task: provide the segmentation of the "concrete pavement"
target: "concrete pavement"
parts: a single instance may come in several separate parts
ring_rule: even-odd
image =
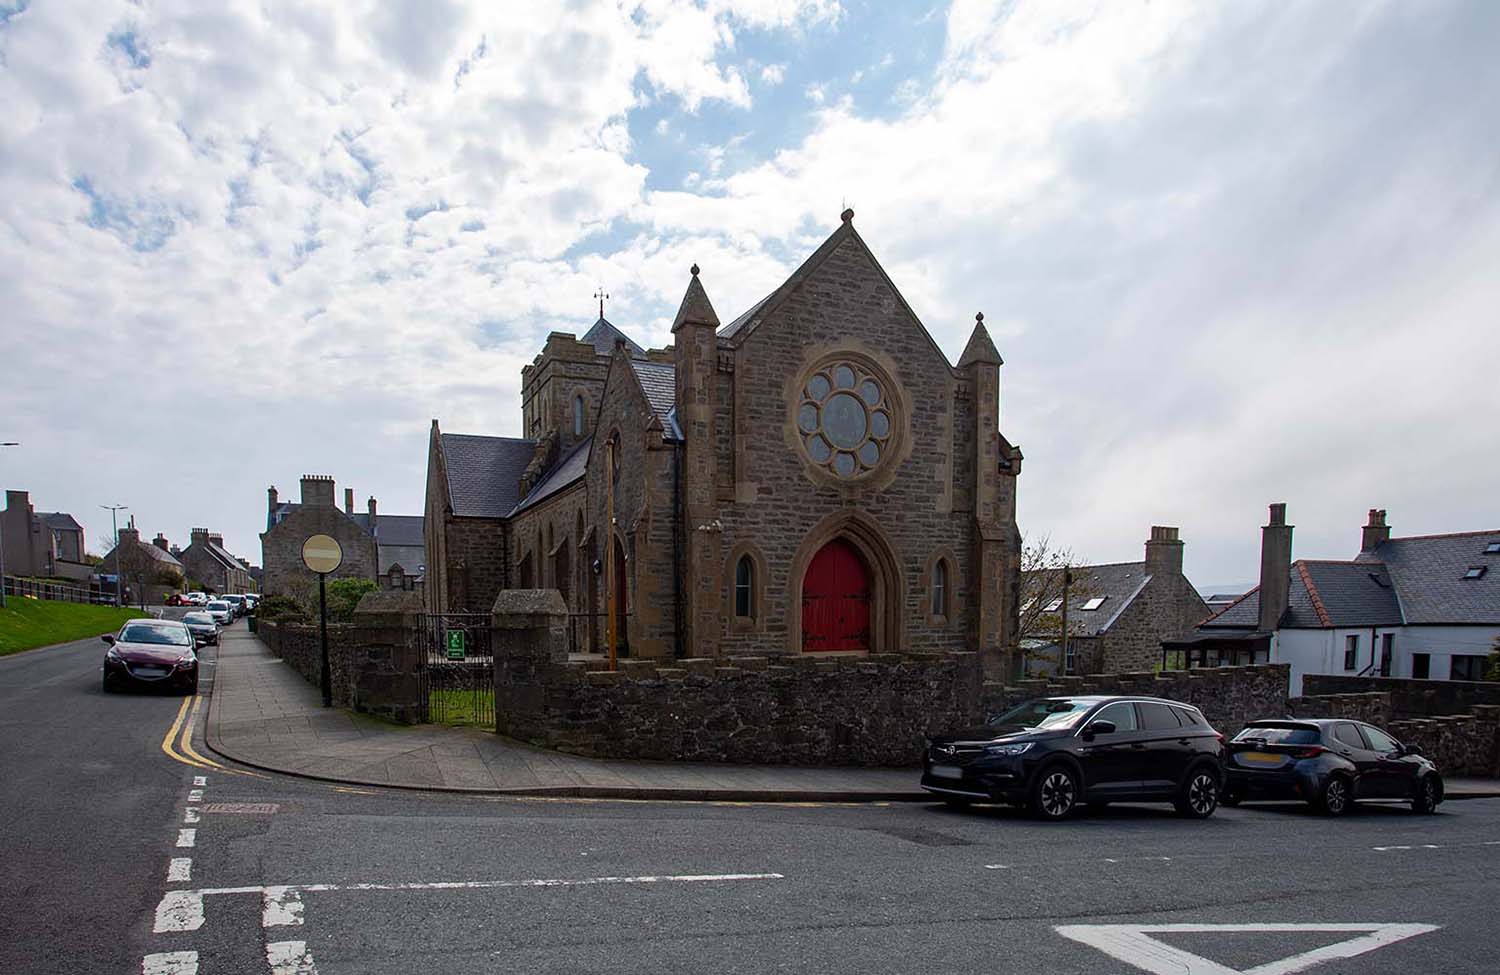
[[[748,801],[926,801],[931,798],[918,787],[914,770],[800,768],[596,760],[535,748],[482,731],[436,726],[400,727],[340,710],[322,708],[319,691],[273,655],[239,623],[223,632],[206,732],[208,746],[224,757],[261,769],[345,783],[530,796]]]

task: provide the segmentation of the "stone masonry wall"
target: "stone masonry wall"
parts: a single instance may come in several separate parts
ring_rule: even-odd
[[[1208,606],[1184,576],[1155,573],[1145,588],[1105,633],[1096,638],[1093,666],[1103,673],[1120,673],[1153,669],[1162,663],[1162,641],[1185,634],[1211,614]]]
[[[260,620],[257,624],[257,634],[273,655],[279,658],[315,687],[321,687],[321,658],[319,629],[317,625]],[[333,707],[348,708],[354,705],[352,658],[354,639],[354,627],[335,623],[328,627],[328,635],[332,699]]]
[[[317,578],[302,562],[302,544],[314,534],[328,534],[338,541],[343,553],[341,565],[329,578],[376,578],[377,556],[375,539],[340,509],[330,505],[304,505],[294,510],[281,521],[262,534],[263,591],[270,595],[290,595],[306,603],[310,597],[316,600]]]
[[[1310,674],[1303,677],[1303,692],[1306,697],[1323,697],[1328,695],[1370,692],[1388,693],[1391,697],[1392,719],[1404,719],[1457,714],[1469,711],[1474,705],[1500,705],[1500,682],[1473,682]]]
[[[1285,664],[1270,664],[1245,667],[1224,667],[1154,673],[1149,672],[1081,677],[1066,677],[1053,681],[1039,679],[1019,681],[1011,685],[985,683],[982,706],[987,717],[1028,700],[1042,696],[1096,694],[1133,694],[1169,699],[1197,706],[1215,729],[1230,738],[1252,720],[1283,717],[1287,712],[1290,666]]]
[[[1420,688],[1304,696],[1290,701],[1292,712],[1299,717],[1344,718],[1365,722],[1386,730],[1404,744],[1416,744],[1445,776],[1500,776],[1500,705],[1470,704],[1463,713],[1429,710],[1414,718],[1412,708],[1447,708],[1475,693],[1482,693],[1483,684],[1472,684],[1470,693],[1423,695]],[[1444,682],[1371,679],[1382,684],[1440,684]],[[1357,678],[1339,678],[1341,682],[1362,680]]]

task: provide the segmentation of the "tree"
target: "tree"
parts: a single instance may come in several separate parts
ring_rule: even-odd
[[[1492,643],[1494,648],[1490,653],[1488,659],[1488,664],[1485,676],[1485,680],[1496,681],[1500,681],[1500,636],[1497,636]]]
[[[1046,659],[1061,673],[1063,663],[1055,650],[1041,654],[1026,649],[1026,643],[1042,641],[1062,646],[1062,619],[1059,604],[1063,596],[1065,576],[1069,575],[1068,569],[1082,561],[1072,550],[1053,546],[1048,535],[1022,539],[1019,630],[1024,657]],[[1067,592],[1071,609],[1088,598],[1088,584],[1082,573],[1073,571]]]
[[[327,583],[327,605],[329,621],[352,622],[354,611],[361,598],[366,594],[377,590],[378,586],[373,580],[361,578],[342,578]]]

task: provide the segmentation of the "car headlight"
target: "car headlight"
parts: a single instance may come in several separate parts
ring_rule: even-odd
[[[118,662],[123,662],[123,657],[118,648],[119,647],[111,646],[106,655],[108,659],[111,659]]]
[[[1016,756],[1022,754],[1032,747],[1032,742],[1018,743],[987,746],[984,750],[985,756]]]

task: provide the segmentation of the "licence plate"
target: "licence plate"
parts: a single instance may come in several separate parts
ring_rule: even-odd
[[[963,775],[962,769],[957,767],[949,766],[936,765],[931,768],[931,773],[934,777],[950,779],[961,779]]]
[[[134,668],[134,672],[142,676],[161,676],[167,672],[165,668],[152,666],[143,666]]]
[[[1275,753],[1258,752],[1252,751],[1239,753],[1238,757],[1240,761],[1249,763],[1260,764],[1279,764],[1284,760],[1286,756]]]

